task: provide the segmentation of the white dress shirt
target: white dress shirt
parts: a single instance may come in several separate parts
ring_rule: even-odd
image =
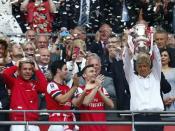
[[[153,65],[151,73],[146,77],[145,78],[134,73],[131,61],[132,58],[130,54],[129,56],[128,48],[126,47],[123,58],[125,75],[128,82],[131,95],[130,104],[130,110],[133,111],[163,111],[164,109],[163,103],[162,100],[160,93],[160,89],[161,71],[161,59],[159,51],[156,45],[154,45],[153,50],[154,54]]]

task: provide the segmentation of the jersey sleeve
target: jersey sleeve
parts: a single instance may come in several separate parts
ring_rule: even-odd
[[[109,94],[105,88],[102,88],[102,91],[105,96],[110,97]]]
[[[74,94],[75,97],[79,97],[83,92],[83,89],[80,87],[79,86]]]
[[[50,82],[47,86],[47,92],[51,97],[55,98],[57,96],[61,95],[62,92],[61,91],[58,86],[58,85],[53,82]]]

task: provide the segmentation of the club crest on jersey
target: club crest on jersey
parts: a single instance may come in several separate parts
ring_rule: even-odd
[[[47,92],[50,93],[53,91],[58,90],[59,89],[57,85],[54,83],[49,83],[47,87]]]
[[[54,89],[55,88],[53,83],[51,83],[50,86],[51,89]]]

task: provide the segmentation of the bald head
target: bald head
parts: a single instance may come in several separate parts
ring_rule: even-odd
[[[42,65],[48,65],[50,61],[50,52],[47,48],[43,48],[39,50],[40,59],[39,60],[39,64]]]

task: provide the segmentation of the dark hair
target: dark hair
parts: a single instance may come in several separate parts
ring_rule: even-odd
[[[66,63],[66,62],[58,60],[56,61],[55,61],[51,64],[50,69],[53,76],[55,76],[58,68],[59,69],[61,70]]]
[[[90,64],[92,65],[88,65],[83,68],[81,72],[81,74],[84,74],[86,70],[87,69],[91,67],[94,67],[94,65]]]
[[[160,56],[163,52],[167,52],[169,57],[169,61],[170,60],[168,64],[169,67],[172,67],[172,60],[171,56],[172,58],[170,51],[170,50],[162,48],[161,50],[160,48]]]
[[[7,50],[8,44],[6,40],[5,40],[0,39],[0,44],[4,46],[6,51],[6,48]]]

